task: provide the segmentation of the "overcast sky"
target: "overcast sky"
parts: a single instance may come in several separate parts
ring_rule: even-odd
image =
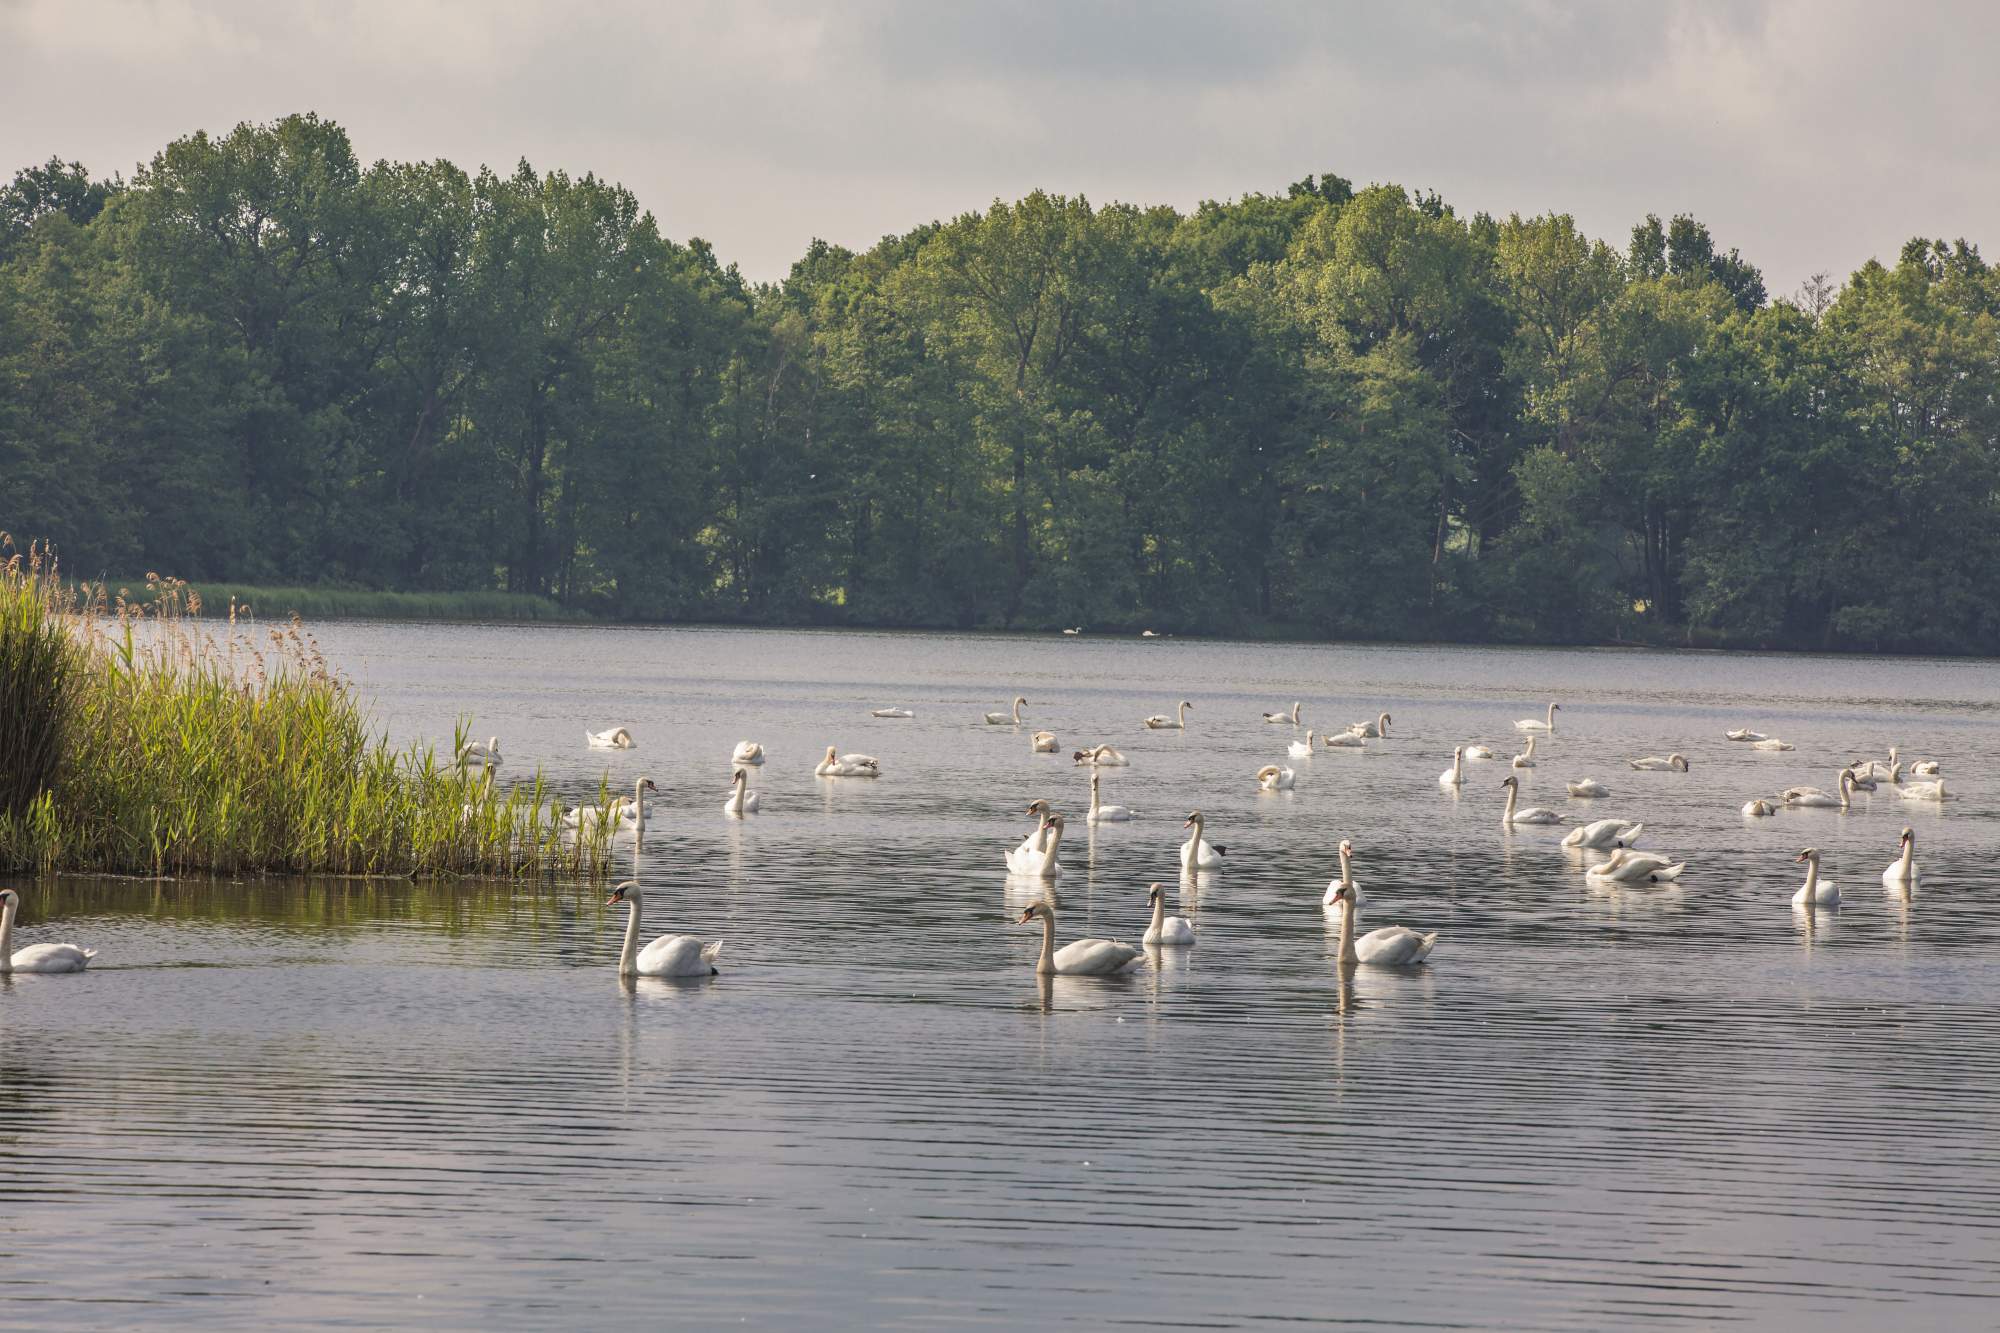
[[[1999,6],[1974,3],[1887,5],[1811,0],[1703,4],[1425,3],[1088,3],[950,5],[941,0],[850,0],[846,3],[507,3],[502,0],[212,0],[0,0],[0,168],[60,157],[124,175],[175,136],[311,109],[346,126],[360,156],[591,171],[629,185],[672,237],[703,236],[753,278],[779,278],[814,235],[852,246],[1039,187],[1109,200],[1176,204],[1276,189],[1312,171],[1438,190],[1463,213],[1565,211],[1619,246],[1642,214],[1692,212],[1764,270],[1775,295],[1819,269],[1843,276],[1871,255],[1890,260],[1911,234],[1966,236],[1993,254],[2000,208]]]

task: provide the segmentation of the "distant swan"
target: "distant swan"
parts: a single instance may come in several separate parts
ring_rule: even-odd
[[[27,946],[17,953],[11,951],[15,921],[20,902],[19,893],[10,889],[0,889],[0,973],[66,973],[83,971],[98,951],[70,943],[42,943]]]
[[[1482,744],[1474,744],[1463,747],[1466,760],[1487,761],[1494,760],[1496,756],[1494,751],[1489,747]]]
[[[915,715],[912,710],[898,707],[889,707],[872,710],[870,716],[878,718],[911,718]]]
[[[1289,743],[1287,748],[1288,756],[1295,759],[1310,758],[1314,753],[1316,741],[1316,733],[1309,728],[1303,741],[1295,740]]]
[[[667,935],[654,939],[641,950],[637,948],[643,892],[637,880],[631,880],[617,885],[606,902],[607,907],[623,902],[629,905],[628,923],[618,966],[620,976],[687,977],[716,975],[717,969],[714,965],[723,947],[723,941],[705,944],[692,935]]]
[[[1263,720],[1269,724],[1281,724],[1289,721],[1295,727],[1300,721],[1302,706],[1301,702],[1295,701],[1289,712],[1281,711],[1263,713]]]
[[[1736,742],[1754,742],[1766,740],[1767,736],[1763,733],[1747,729],[1731,729],[1724,732],[1725,739]]]
[[[631,836],[636,840],[643,837],[646,821],[645,797],[648,792],[657,793],[658,789],[650,778],[642,776],[636,780],[632,797],[619,796],[612,801],[609,808],[581,805],[565,812],[561,819],[562,828],[573,833],[593,833],[602,828],[617,837]]]
[[[1502,821],[1503,825],[1526,824],[1550,824],[1562,822],[1562,816],[1553,810],[1539,807],[1531,807],[1517,811],[1516,804],[1518,793],[1519,777],[1509,776],[1501,784],[1508,789],[1507,802]]]
[[[1590,798],[1604,797],[1612,794],[1609,787],[1592,777],[1586,777],[1580,780],[1567,783],[1567,791],[1572,796]]]
[[[1034,732],[1031,741],[1031,749],[1033,753],[1055,753],[1059,750],[1058,739],[1055,732],[1044,730]]]
[[[456,753],[453,763],[460,768],[480,767],[497,768],[503,760],[496,735],[483,743],[475,741],[468,742]]]
[[[1031,841],[1006,852],[1005,860],[1009,873],[1048,879],[1059,877],[1063,870],[1058,859],[1060,846],[1065,825],[1065,817],[1059,813],[1050,812],[1043,815],[1041,841],[1037,844]]]
[[[1028,702],[1025,698],[1017,696],[1013,701],[1012,713],[1000,712],[989,712],[984,715],[984,721],[991,725],[1019,725],[1021,718],[1021,710]]]
[[[1932,781],[1898,785],[1899,794],[1903,799],[1942,802],[1948,798],[1943,778]]]
[[[1820,853],[1818,849],[1809,847],[1801,851],[1794,861],[1807,863],[1808,867],[1805,883],[1793,896],[1791,901],[1794,906],[1838,905],[1840,901],[1840,890],[1832,881],[1819,879]]]
[[[1329,748],[1364,748],[1365,740],[1359,733],[1351,730],[1322,737],[1322,743]]]
[[[1289,790],[1294,788],[1296,775],[1294,769],[1273,765],[1267,765],[1256,772],[1255,779],[1261,789],[1267,791]]]
[[[1598,849],[1609,847],[1629,847],[1635,844],[1644,827],[1643,823],[1635,823],[1613,818],[1599,820],[1572,830],[1562,840],[1563,846]]]
[[[823,759],[814,770],[816,776],[827,777],[854,777],[875,778],[880,776],[879,760],[871,756],[855,754],[838,755],[836,747],[829,745]]]
[[[1514,756],[1511,761],[1511,768],[1533,768],[1537,766],[1534,756],[1537,739],[1536,735],[1530,734],[1527,739],[1527,747],[1525,751]]]
[[[1560,710],[1560,705],[1552,701],[1548,706],[1546,719],[1526,719],[1515,721],[1514,726],[1517,730],[1543,732],[1553,734],[1557,730],[1553,713]]]
[[[1776,738],[1762,738],[1752,743],[1751,748],[1758,751],[1775,752],[1790,752],[1796,748],[1790,743]]]
[[[1440,785],[1449,788],[1456,788],[1462,784],[1463,777],[1462,772],[1464,747],[1454,747],[1452,767],[1439,775],[1438,780]]]
[[[1898,781],[1899,758],[1897,746],[1890,746],[1888,752],[1889,757],[1886,763],[1880,760],[1867,760],[1857,761],[1849,767],[1857,779],[1873,778],[1879,781]]]
[[[1150,729],[1185,729],[1185,713],[1193,706],[1190,701],[1182,700],[1175,715],[1154,715],[1144,719],[1144,725]]]
[[[1941,763],[1937,761],[1922,761],[1912,763],[1907,771],[1914,776],[1922,776],[1935,777],[1941,775]]]
[[[630,731],[623,727],[618,727],[603,731],[586,733],[587,746],[591,748],[628,749],[636,748]]]
[[[1336,908],[1341,916],[1338,943],[1339,964],[1408,965],[1425,962],[1438,939],[1438,933],[1422,934],[1399,925],[1376,929],[1357,940],[1354,936],[1359,908],[1344,888],[1336,894]]]
[[[1101,804],[1100,799],[1101,774],[1093,769],[1090,779],[1091,791],[1091,807],[1086,817],[1087,823],[1124,822],[1129,821],[1133,815],[1132,810],[1126,806]]]
[[[1353,734],[1366,738],[1387,738],[1391,718],[1389,713],[1383,712],[1372,722],[1363,722],[1352,724],[1349,729]]]
[[[1628,761],[1632,769],[1643,771],[1669,771],[1690,772],[1690,764],[1681,754],[1675,753],[1667,757],[1651,756]]]
[[[1149,888],[1149,900],[1152,910],[1151,921],[1142,938],[1142,944],[1160,946],[1193,946],[1197,941],[1190,919],[1183,916],[1166,916],[1164,910],[1164,887],[1155,881]]]
[[[1075,763],[1101,767],[1129,766],[1129,760],[1124,754],[1108,744],[1102,744],[1095,747],[1074,752],[1073,757]]]
[[[736,765],[762,766],[765,762],[765,750],[761,744],[746,740],[739,743],[733,752],[731,762]]]
[[[1882,872],[1883,883],[1891,892],[1906,893],[1918,887],[1919,875],[1914,858],[1914,833],[1912,828],[1906,826],[1900,834],[1900,856]],[[4,944],[0,944],[0,952],[4,952]]]
[[[1363,894],[1351,876],[1351,861],[1353,850],[1351,840],[1343,838],[1338,847],[1340,870],[1338,875],[1329,881],[1322,899],[1323,908],[1330,911],[1336,909],[1342,889],[1346,891],[1349,900],[1357,904],[1363,901]]]
[[[1208,843],[1204,837],[1204,816],[1197,810],[1189,815],[1183,827],[1192,830],[1190,837],[1180,847],[1180,862],[1183,870],[1210,869],[1221,865],[1227,847]]]
[[[1839,772],[1837,784],[1837,796],[1815,787],[1795,787],[1786,789],[1780,797],[1787,805],[1808,808],[1838,808],[1845,810],[1850,808],[1850,794],[1854,784],[1854,774],[1844,769]]]
[[[726,814],[739,817],[759,811],[760,799],[757,792],[747,790],[747,769],[739,768],[734,771],[732,792],[722,808]]]
[[[1059,950],[1054,947],[1055,911],[1048,902],[1036,902],[1023,911],[1016,924],[1024,924],[1039,918],[1043,927],[1043,943],[1036,967],[1037,974],[1103,976],[1124,973],[1144,965],[1146,959],[1142,949],[1122,942],[1098,938],[1076,940]]]
[[[1685,862],[1673,863],[1666,857],[1655,853],[1635,852],[1619,847],[1603,862],[1589,868],[1586,873],[1587,880],[1620,884],[1668,882],[1677,880],[1685,868]]]
[[[1746,817],[1760,817],[1776,815],[1778,808],[1776,803],[1758,798],[1747,802],[1741,807],[1740,813]]]

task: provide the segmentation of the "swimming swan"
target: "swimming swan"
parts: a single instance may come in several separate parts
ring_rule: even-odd
[[[1663,855],[1617,848],[1604,861],[1586,870],[1586,879],[1605,883],[1628,884],[1646,882],[1667,882],[1677,880],[1685,868],[1686,862],[1674,863]]]
[[[1197,941],[1190,919],[1183,916],[1166,916],[1164,910],[1164,887],[1155,881],[1149,888],[1149,902],[1152,908],[1151,921],[1142,938],[1142,944],[1160,946],[1193,946]]]
[[[1387,712],[1382,712],[1375,721],[1351,724],[1349,729],[1353,734],[1365,738],[1387,738],[1391,717]]]
[[[1854,774],[1844,769],[1839,772],[1837,784],[1838,796],[1830,794],[1816,787],[1790,787],[1780,794],[1780,799],[1790,806],[1806,808],[1838,808],[1844,811],[1850,809],[1850,794],[1854,786]]]
[[[1009,873],[1048,879],[1058,878],[1063,871],[1057,856],[1066,822],[1062,814],[1051,811],[1043,814],[1039,840],[1031,838],[1028,842],[1007,852],[1005,858]]]
[[[1741,808],[1740,813],[1746,817],[1760,817],[1776,815],[1778,804],[1757,797],[1745,803]]]
[[[453,762],[460,768],[479,766],[496,768],[503,762],[497,737],[490,737],[484,744],[476,741],[469,742],[459,750]]]
[[[1690,772],[1689,762],[1678,752],[1666,757],[1651,756],[1628,761],[1632,769],[1642,771],[1669,771]]]
[[[1322,738],[1323,745],[1329,748],[1364,748],[1365,742],[1363,735],[1351,730],[1328,735]]]
[[[1031,752],[1036,753],[1056,753],[1058,749],[1058,739],[1055,732],[1044,730],[1034,732],[1031,741]]]
[[[1348,895],[1348,900],[1358,904],[1363,901],[1364,895],[1352,878],[1351,871],[1352,845],[1351,840],[1343,838],[1339,845],[1340,873],[1329,881],[1322,899],[1322,907],[1329,911],[1336,910],[1340,893],[1344,888]]]
[[[1725,739],[1735,742],[1756,742],[1768,739],[1765,734],[1748,729],[1732,729],[1724,731]]]
[[[1439,937],[1436,933],[1423,934],[1399,925],[1374,930],[1357,940],[1353,935],[1358,917],[1358,904],[1351,900],[1347,890],[1341,889],[1336,895],[1336,909],[1342,913],[1338,941],[1338,961],[1342,965],[1361,963],[1392,966],[1421,963],[1427,959]]]
[[[880,776],[879,760],[871,756],[855,754],[837,755],[836,747],[829,745],[823,759],[814,770],[816,776],[827,777],[857,777],[874,778]]]
[[[733,752],[731,762],[735,765],[763,766],[766,758],[764,747],[760,744],[747,740],[738,743]]]
[[[1588,798],[1606,797],[1612,794],[1609,787],[1592,777],[1587,777],[1580,780],[1567,783],[1567,790],[1570,796]]]
[[[1497,757],[1491,748],[1482,744],[1475,744],[1464,747],[1464,756],[1467,760],[1486,761],[1493,760]]]
[[[1269,724],[1281,724],[1289,721],[1294,726],[1298,725],[1301,717],[1302,703],[1295,701],[1288,713],[1283,711],[1263,713],[1263,720]]]
[[[1100,796],[1101,774],[1093,769],[1091,773],[1091,805],[1086,818],[1088,824],[1130,821],[1134,813],[1130,808],[1119,805],[1106,805],[1101,803]]]
[[[606,901],[607,906],[625,902],[630,908],[627,928],[618,964],[620,976],[687,977],[716,975],[714,964],[724,946],[722,941],[706,944],[689,935],[667,935],[654,939],[641,950],[637,948],[643,892],[637,880],[631,880],[616,886]]]
[[[1534,756],[1537,739],[1536,735],[1530,734],[1527,739],[1527,747],[1525,751],[1514,756],[1511,761],[1511,768],[1533,768],[1537,766]]]
[[[1793,745],[1780,739],[1767,737],[1759,739],[1751,743],[1751,748],[1758,751],[1771,752],[1789,752],[1795,749]]]
[[[1919,873],[1914,858],[1914,833],[1912,828],[1906,826],[1900,834],[1900,856],[1882,872],[1882,880],[1886,888],[1893,892],[1906,893],[1918,887]],[[0,952],[4,952],[4,945],[0,945]]]
[[[1175,716],[1154,715],[1144,719],[1144,726],[1150,729],[1185,729],[1185,713],[1193,706],[1190,701],[1182,700],[1178,706],[1177,712]]]
[[[1501,783],[1508,789],[1506,807],[1502,819],[1503,825],[1528,824],[1550,824],[1562,822],[1563,817],[1553,810],[1539,807],[1531,807],[1517,811],[1516,804],[1518,793],[1519,777],[1510,776]]]
[[[1560,705],[1552,701],[1548,706],[1546,719],[1529,719],[1517,720],[1513,725],[1517,730],[1526,731],[1543,732],[1554,734],[1557,730],[1555,722],[1554,713],[1560,709]]]
[[[1918,800],[1942,802],[1948,798],[1943,778],[1932,781],[1910,784],[1898,784],[1899,795],[1906,800]]]
[[[889,707],[872,710],[870,716],[878,718],[893,718],[904,719],[911,718],[915,715],[912,710],[896,707]]]
[[[747,769],[738,767],[734,772],[732,793],[722,806],[725,814],[740,817],[746,814],[758,812],[760,800],[758,792],[747,790]]]
[[[1598,849],[1612,847],[1630,847],[1634,845],[1644,827],[1643,823],[1635,823],[1613,818],[1599,820],[1570,831],[1562,840],[1562,846]]]
[[[1043,943],[1036,967],[1037,974],[1104,976],[1130,972],[1147,962],[1143,949],[1117,941],[1095,938],[1079,939],[1058,950],[1054,948],[1055,914],[1053,907],[1046,902],[1035,902],[1022,912],[1016,924],[1024,924],[1039,918],[1043,927]]]
[[[1805,883],[1792,897],[1791,902],[1796,907],[1809,907],[1819,905],[1838,905],[1841,897],[1839,888],[1831,880],[1821,880],[1819,876],[1820,862],[1820,851],[1815,848],[1805,848],[1794,860],[1807,863],[1808,867]]]
[[[1129,760],[1124,754],[1108,744],[1101,744],[1094,747],[1073,752],[1073,758],[1076,763],[1100,767],[1119,766],[1129,766]]]
[[[586,732],[587,746],[591,748],[626,749],[636,748],[635,743],[628,729],[619,727],[599,732]]]
[[[1227,847],[1207,843],[1204,838],[1204,816],[1197,809],[1188,816],[1183,828],[1192,830],[1191,836],[1180,846],[1180,864],[1184,870],[1210,869],[1220,866]]]
[[[1019,725],[1021,721],[1020,711],[1028,702],[1025,698],[1017,696],[1013,701],[1012,713],[985,713],[984,722],[991,725]]]
[[[1289,743],[1287,749],[1289,757],[1296,759],[1310,758],[1314,754],[1316,739],[1316,733],[1309,728],[1303,741],[1295,740]]]
[[[0,889],[0,974],[17,973],[66,973],[83,971],[98,951],[69,943],[41,943],[27,946],[17,953],[11,951],[13,933],[20,900],[19,893],[10,889]]]
[[[1256,772],[1255,779],[1260,788],[1265,791],[1292,790],[1295,785],[1296,774],[1294,769],[1273,765],[1267,765]]]
[[[619,796],[613,800],[608,808],[596,806],[579,806],[565,812],[561,819],[562,828],[573,833],[591,833],[606,825],[613,836],[620,837],[631,836],[636,840],[643,837],[646,820],[645,795],[650,792],[657,794],[658,788],[650,778],[642,776],[636,780],[633,797]]]
[[[1462,771],[1464,752],[1464,747],[1454,747],[1452,767],[1439,775],[1438,782],[1442,787],[1455,788],[1462,784]]]

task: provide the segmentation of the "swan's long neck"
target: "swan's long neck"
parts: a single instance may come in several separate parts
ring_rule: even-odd
[[[1100,785],[1100,776],[1093,770],[1091,777],[1091,798],[1090,813],[1094,816],[1098,814],[1101,808]]]
[[[1014,725],[1019,725],[1021,718],[1021,709],[1022,705],[1021,700],[1017,698],[1012,705],[1012,720]]]
[[[1154,896],[1152,914],[1149,933],[1157,938],[1163,929],[1164,917],[1164,893]]]
[[[1380,736],[1386,738],[1389,724],[1389,715],[1386,712],[1378,717],[1377,729]]]
[[[1455,750],[1453,762],[1453,779],[1455,785],[1462,782],[1462,770],[1463,754],[1462,750]]]
[[[1342,909],[1338,943],[1338,962],[1345,965],[1359,963],[1354,943],[1354,936],[1358,907],[1350,896],[1342,901],[1340,905]]]
[[[1809,903],[1813,901],[1815,897],[1819,871],[1819,859],[1816,855],[1807,859],[1808,868],[1804,889],[1805,900]]]
[[[642,898],[628,895],[627,900],[629,906],[628,923],[620,956],[619,969],[621,975],[632,975],[636,971],[635,962],[639,935]]]
[[[1842,769],[1837,783],[1841,807],[1844,811],[1850,809],[1850,792],[1856,779],[1850,770]]]
[[[11,946],[18,900],[10,899],[0,911],[0,975],[9,974],[12,970],[12,951]]]
[[[746,774],[742,770],[738,770],[734,780],[733,809],[738,813],[742,813],[744,809],[747,780]]]
[[[1187,705],[1186,701],[1182,701],[1177,708],[1177,724],[1184,727],[1185,723],[1185,710]]]
[[[1203,840],[1204,822],[1198,814],[1192,821],[1192,833],[1186,848],[1185,859],[1186,864],[1191,867],[1198,864],[1200,850]]]
[[[1292,723],[1296,726],[1301,719],[1301,712],[1302,706],[1301,702],[1295,702],[1292,712]]]
[[[1040,917],[1043,930],[1042,946],[1037,966],[1038,973],[1047,974],[1055,972],[1054,953],[1055,922],[1052,913],[1044,912]]]
[[[1045,835],[1045,842],[1044,858],[1045,864],[1055,862],[1062,837],[1062,830],[1060,826],[1051,822],[1044,825]]]
[[[1533,758],[1537,741],[1537,737],[1533,734],[1529,734],[1527,741],[1527,745],[1525,753],[1526,757]]]
[[[1902,840],[1902,850],[1899,862],[1900,878],[1910,878],[1913,866],[1914,838],[1906,836]],[[5,944],[4,939],[0,939],[0,953],[5,953]]]
[[[1343,846],[1340,850],[1340,884],[1344,887],[1352,888],[1351,871],[1351,853]]]
[[[642,838],[644,833],[646,816],[644,780],[642,777],[635,785],[634,801],[636,813],[635,838]]]
[[[1551,701],[1546,714],[1546,719],[1547,729],[1551,734],[1555,731],[1554,713],[1556,710],[1556,704]]]
[[[1503,823],[1511,824],[1515,812],[1518,789],[1515,785],[1509,784],[1507,788],[1508,793],[1505,810],[1503,816]]]

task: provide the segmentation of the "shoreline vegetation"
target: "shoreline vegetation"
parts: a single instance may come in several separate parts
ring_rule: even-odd
[[[611,867],[605,834],[565,835],[559,806],[539,778],[503,786],[492,768],[463,767],[464,726],[448,759],[420,745],[397,750],[371,728],[350,684],[331,669],[296,617],[277,625],[203,619],[200,595],[173,579],[149,578],[146,599],[79,596],[44,552],[32,547],[0,561],[0,869],[38,873],[456,876],[602,878]]]
[[[1583,233],[1569,214],[1468,214],[1438,195],[1322,174],[1187,211],[1034,192],[852,248],[814,241],[779,282],[751,282],[702,239],[671,240],[623,186],[565,171],[362,160],[340,125],[311,113],[174,139],[126,182],[59,159],[19,171],[0,196],[0,515],[81,570],[155,570],[246,593],[259,614],[580,615],[606,621],[977,630],[1128,626],[1172,634],[1411,642],[1716,645],[1812,651],[2000,653],[2000,274],[1969,241],[1929,237],[1774,298],[1758,268],[1691,215],[1645,216],[1611,241]]]

